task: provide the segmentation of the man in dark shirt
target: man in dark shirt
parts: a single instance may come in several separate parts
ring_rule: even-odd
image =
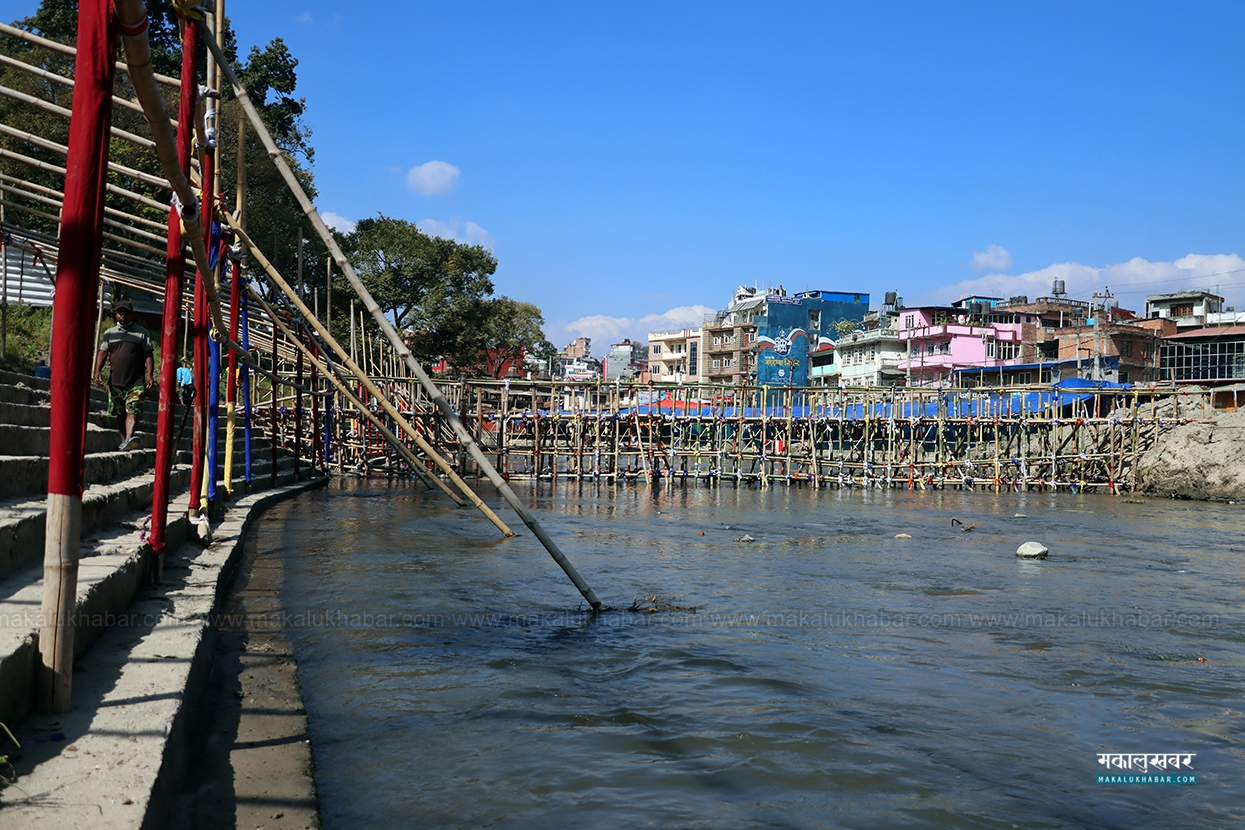
[[[133,309],[130,301],[122,299],[113,303],[112,311],[116,324],[104,334],[96,357],[93,376],[96,383],[103,386],[102,370],[106,359],[110,365],[109,390],[109,413],[118,417],[118,427],[123,439],[119,449],[125,450],[136,438],[134,434],[144,394],[153,385],[154,343],[147,330],[133,321]]]

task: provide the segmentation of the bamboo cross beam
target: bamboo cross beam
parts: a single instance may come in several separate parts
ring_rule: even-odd
[[[247,285],[248,294],[270,315],[282,332],[304,355],[351,403],[357,410],[375,426],[392,446],[405,458],[415,474],[425,482],[436,486],[460,506],[466,506],[466,503],[447,487],[440,479],[428,474],[412,451],[373,413],[358,399],[345,383],[340,380],[332,366],[323,363],[279,320],[274,311],[254,288]]]
[[[235,95],[275,165],[338,266],[376,321],[396,352],[413,372],[450,425],[457,438],[509,504],[538,539],[595,611],[601,610],[604,606],[545,530],[497,472],[472,439],[451,407],[403,342],[400,336],[361,281],[313,205],[274,142],[265,124],[214,38],[204,29],[201,35],[234,89]]]
[[[26,131],[0,123],[0,132],[26,142],[50,151],[55,152],[62,156],[68,156],[68,147]],[[168,182],[159,177],[116,162],[109,161],[108,170],[157,187],[168,189]]]
[[[359,379],[387,413],[452,482],[474,506],[507,537],[514,536],[513,532],[479,497],[458,475],[449,464],[414,428],[358,365],[354,363],[292,288],[237,223],[233,217],[226,214],[224,220],[267,274],[271,282],[282,292],[324,343],[337,354],[343,364]],[[249,287],[252,295],[258,296],[253,287]]]
[[[21,40],[70,56],[76,56],[77,50],[74,46],[70,46],[44,38],[11,25],[0,23],[0,32]],[[176,88],[180,86],[179,80],[169,76],[153,73],[155,80],[162,84]],[[118,60],[115,64],[117,71],[129,74],[129,68],[125,62]]]

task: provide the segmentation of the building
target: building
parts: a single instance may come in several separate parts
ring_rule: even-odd
[[[591,338],[582,336],[577,338],[569,344],[559,353],[559,357],[569,360],[583,360],[591,357]]]
[[[1058,332],[1057,373],[1051,377],[1053,382],[1069,377],[1124,383],[1145,384],[1159,381],[1158,360],[1162,336],[1171,332],[1173,327],[1170,320],[1157,319],[1147,321],[1100,319],[1097,326],[1089,324],[1069,327]]]
[[[589,357],[576,359],[567,359],[559,356],[557,363],[558,375],[562,378],[569,381],[591,381],[596,380],[602,376],[602,367],[600,361]]]
[[[1220,314],[1223,310],[1223,298],[1210,292],[1202,290],[1188,290],[1171,293],[1147,296],[1145,306],[1145,319],[1169,319],[1175,322],[1178,331],[1204,327],[1213,323],[1208,322],[1208,316]]]
[[[903,385],[906,379],[905,372],[899,365],[907,349],[899,340],[899,313],[892,304],[884,305],[882,312],[867,312],[862,328],[841,336],[836,344],[838,383],[844,386],[886,386]],[[889,293],[887,299],[894,299]]]
[[[739,286],[725,310],[706,316],[702,330],[702,379],[707,382],[734,385],[752,383],[757,326],[754,321],[764,306],[764,299],[756,289]]]
[[[726,309],[706,319],[703,329],[704,368],[701,375],[710,382],[775,386],[803,386],[809,384],[809,354],[827,340],[833,342],[843,333],[859,327],[868,309],[868,293],[849,293],[812,290],[789,296],[782,287],[765,291],[740,286]]]
[[[1159,366],[1159,379],[1163,381],[1209,385],[1229,384],[1245,381],[1245,325],[1196,329],[1173,334],[1163,339],[1160,349]]]
[[[648,338],[648,367],[650,380],[657,383],[694,383],[700,380],[703,329],[684,328],[676,331],[649,333]]]
[[[837,350],[834,342],[827,340],[809,352],[808,386],[834,386],[838,384],[840,368],[837,359]]]
[[[991,370],[1014,365],[1037,362],[1039,317],[1035,314],[995,309],[984,303],[974,303],[966,307],[952,306],[942,307],[934,306],[899,309],[899,340],[904,352],[896,367],[905,373],[909,385],[930,386],[955,385],[957,372]]]
[[[611,345],[610,350],[605,359],[603,377],[605,381],[626,380],[632,379],[647,369],[646,346],[625,339],[623,342]]]

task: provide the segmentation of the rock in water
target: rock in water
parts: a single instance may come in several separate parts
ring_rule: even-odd
[[[913,539],[912,535],[905,533],[900,533],[895,535],[894,539]]]
[[[1030,541],[1021,545],[1016,552],[1017,557],[1032,559],[1044,559],[1048,558],[1049,549],[1044,545],[1038,542]]]
[[[755,539],[749,535],[745,533],[739,540],[740,542],[744,542],[746,543],[755,541]]]

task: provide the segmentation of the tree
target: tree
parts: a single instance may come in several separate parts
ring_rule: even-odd
[[[380,215],[359,221],[353,233],[342,237],[344,250],[377,303],[398,327],[411,330],[410,347],[417,356],[425,360],[457,354],[470,339],[469,330],[480,325],[483,318],[482,304],[494,290],[491,278],[497,267],[496,259],[487,249],[427,235],[411,222]]]
[[[455,368],[496,378],[503,377],[511,365],[521,365],[525,356],[535,356],[546,360],[556,353],[556,348],[544,337],[542,313],[536,305],[503,297],[482,301],[477,306],[474,324],[465,330],[454,353],[448,356]]]

